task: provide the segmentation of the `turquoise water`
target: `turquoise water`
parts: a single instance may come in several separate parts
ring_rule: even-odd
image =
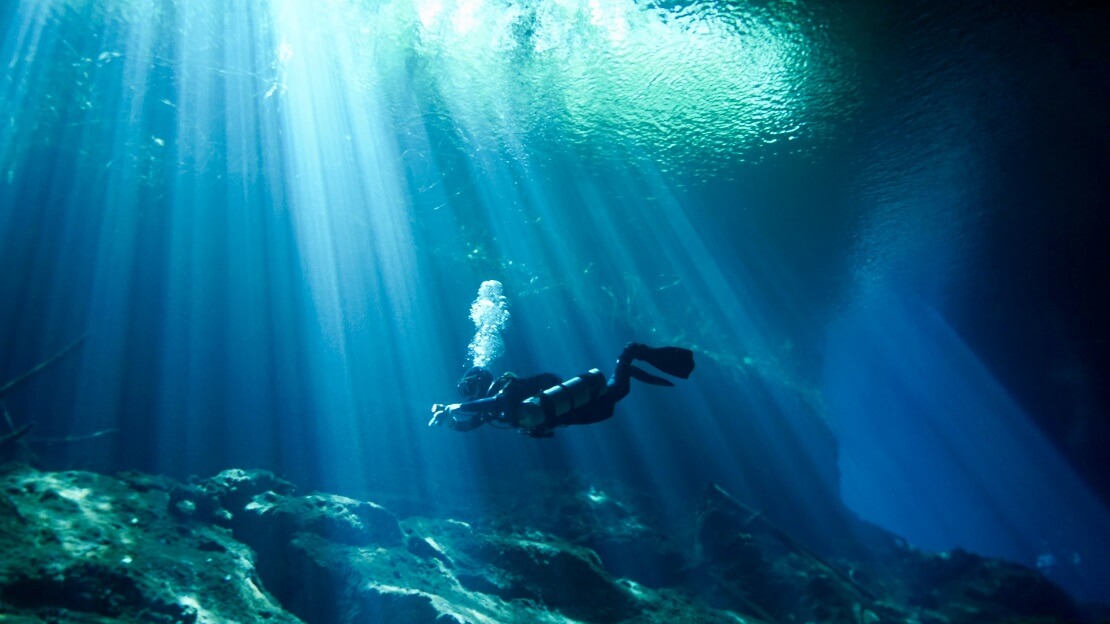
[[[881,3],[412,0],[296,2],[18,0],[0,8],[0,257],[0,381],[14,377],[82,335],[80,350],[3,398],[14,422],[35,421],[43,461],[56,466],[206,475],[231,466],[270,468],[297,482],[343,492],[405,494],[431,506],[462,500],[477,506],[529,470],[569,472],[633,482],[678,519],[707,481],[722,483],[814,543],[832,549],[848,538],[832,515],[840,504],[926,548],[960,547],[1033,565],[1045,554],[1071,562],[1050,572],[1082,596],[1105,595],[1109,492],[1098,443],[1107,433],[1105,260],[1106,50],[1097,31],[1107,12],[1077,3],[1051,8],[932,3],[888,7]],[[454,401],[454,383],[472,361],[471,303],[484,280],[499,280],[512,321],[499,328],[494,369],[574,375],[596,366],[606,371],[629,340],[694,348],[699,371],[673,390],[636,386],[611,421],[539,440],[488,429],[465,434],[425,427],[432,402]],[[49,439],[111,431],[84,443],[48,444]]]

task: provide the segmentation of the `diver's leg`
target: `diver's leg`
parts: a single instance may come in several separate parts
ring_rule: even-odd
[[[637,343],[629,343],[622,351],[618,358],[614,373],[609,379],[604,397],[613,404],[624,398],[630,392],[630,379],[632,372],[632,364],[634,360],[641,356],[647,346]]]
[[[618,357],[614,372],[609,378],[604,392],[586,405],[574,409],[559,418],[559,422],[549,424],[552,428],[560,426],[592,424],[609,419],[614,415],[615,405],[629,394],[630,388],[630,380],[633,368],[632,363],[649,347],[636,343],[628,343]]]

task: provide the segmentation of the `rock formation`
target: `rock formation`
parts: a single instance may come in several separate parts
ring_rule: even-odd
[[[233,470],[189,483],[141,474],[102,475],[85,472],[46,472],[12,463],[0,475],[0,620],[17,622],[292,623],[404,622],[409,623],[580,622],[649,624],[655,622],[894,622],[949,623],[995,621],[1082,622],[1084,616],[1063,591],[1030,569],[961,552],[929,554],[902,547],[891,535],[887,547],[868,562],[827,561],[718,488],[709,486],[692,520],[689,540],[672,538],[631,502],[573,479],[553,480],[542,497],[555,510],[499,509],[475,518],[399,517],[381,505],[323,493],[298,494],[293,485],[266,472]]]

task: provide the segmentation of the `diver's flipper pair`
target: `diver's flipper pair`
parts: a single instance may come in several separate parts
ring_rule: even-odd
[[[668,346],[666,347],[645,347],[635,358],[641,360],[666,373],[687,380],[695,366],[692,350],[679,347]],[[656,385],[674,385],[665,380],[637,369],[633,367],[632,376],[639,380]],[[646,380],[641,374],[651,378]],[[659,380],[666,383],[658,383]]]

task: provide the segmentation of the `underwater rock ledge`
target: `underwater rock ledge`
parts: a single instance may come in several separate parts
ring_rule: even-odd
[[[679,546],[629,502],[568,479],[543,496],[557,501],[558,516],[541,523],[507,509],[481,519],[399,517],[381,505],[330,494],[298,494],[293,485],[263,471],[227,470],[211,478],[184,483],[163,477],[132,473],[109,476],[87,472],[47,472],[11,463],[0,474],[0,621],[26,622],[273,623],[424,622],[478,624],[497,622],[581,622],[649,624],[655,622],[811,622],[1093,622],[1058,586],[1030,569],[961,552],[930,554],[899,547],[892,535],[887,549],[869,561],[826,561],[716,486],[709,486],[692,517],[690,545]]]

